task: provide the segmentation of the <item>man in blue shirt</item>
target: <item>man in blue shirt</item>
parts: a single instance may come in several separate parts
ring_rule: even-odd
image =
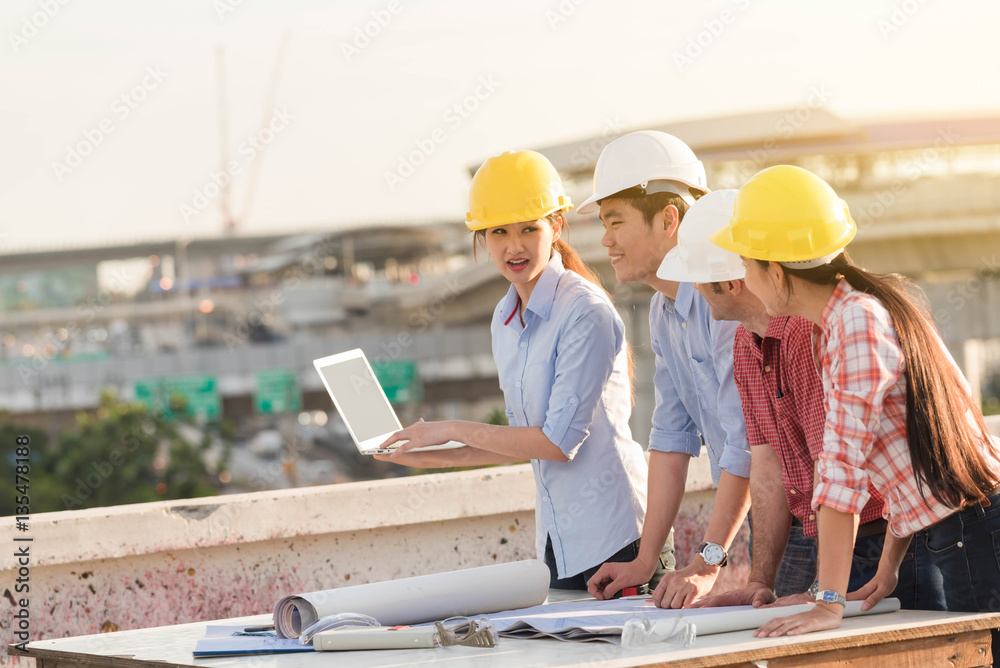
[[[653,595],[658,607],[683,607],[708,594],[728,559],[727,552],[749,509],[749,484],[750,454],[739,396],[733,377],[733,339],[738,323],[713,320],[708,304],[691,284],[659,279],[656,274],[664,257],[676,244],[677,230],[691,202],[708,191],[704,168],[689,147],[677,138],[663,132],[643,131],[626,134],[608,145],[599,158],[595,173],[595,194],[580,207],[580,214],[598,210],[606,232],[601,242],[607,247],[618,282],[642,282],[657,290],[650,304],[650,332],[656,367],[654,379],[656,402],[649,442],[650,451],[646,516],[637,559],[627,563],[605,564],[590,580],[587,587],[597,599],[609,598],[623,588],[648,581],[676,517],[684,491],[689,460],[699,454],[704,439],[718,490],[709,522],[697,555],[689,565],[665,576]]]

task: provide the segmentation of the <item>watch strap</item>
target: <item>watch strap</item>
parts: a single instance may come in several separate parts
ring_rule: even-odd
[[[846,607],[846,597],[838,592],[831,590],[819,590],[816,595],[816,601],[819,602],[838,604]]]

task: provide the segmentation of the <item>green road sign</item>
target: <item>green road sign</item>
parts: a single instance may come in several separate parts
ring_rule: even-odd
[[[290,412],[296,412],[301,410],[301,394],[297,376],[294,371],[283,369],[257,371],[254,398],[254,407],[256,412],[262,414],[272,414]]]
[[[163,377],[137,380],[135,384],[136,399],[153,410],[162,411],[164,419],[175,419],[181,414],[215,419],[221,416],[221,400],[215,376],[206,374]],[[182,405],[184,410],[179,411]]]
[[[422,385],[419,380],[415,360],[395,360],[386,362],[372,362],[372,368],[390,403],[403,404],[420,401],[422,397]]]

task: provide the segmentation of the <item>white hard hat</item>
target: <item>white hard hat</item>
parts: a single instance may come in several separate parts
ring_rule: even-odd
[[[727,189],[712,192],[698,199],[686,214],[678,230],[677,244],[664,258],[656,274],[659,279],[695,283],[707,283],[743,279],[745,275],[745,268],[739,255],[715,245],[710,239],[713,234],[727,225],[733,216],[738,189]]]
[[[578,213],[585,214],[597,211],[601,200],[621,191],[641,185],[645,187],[647,194],[655,192],[672,192],[681,196],[690,204],[694,202],[690,187],[707,194],[707,181],[703,164],[686,144],[675,136],[659,131],[637,131],[619,137],[606,146],[597,161],[594,176],[594,194],[578,208]]]

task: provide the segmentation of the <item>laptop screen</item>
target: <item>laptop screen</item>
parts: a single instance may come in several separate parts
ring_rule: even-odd
[[[377,381],[373,376],[363,358],[357,357],[325,365],[319,369],[340,407],[341,417],[353,432],[357,441],[362,443],[370,439],[397,431],[400,427]]]

